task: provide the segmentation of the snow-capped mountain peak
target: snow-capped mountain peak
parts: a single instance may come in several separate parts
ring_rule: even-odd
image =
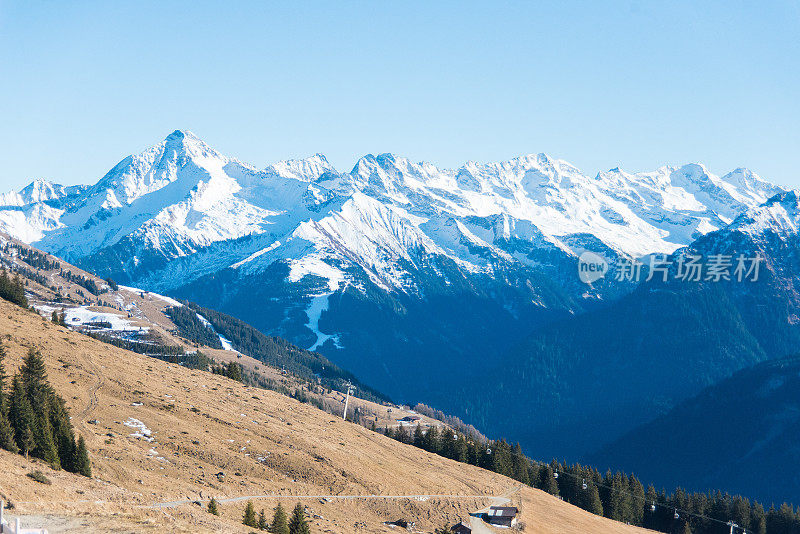
[[[203,254],[203,270],[236,264],[247,270],[265,268],[273,261],[294,261],[310,253],[325,262],[355,264],[379,277],[387,287],[393,285],[407,289],[415,284],[407,275],[396,275],[420,253],[447,256],[471,273],[492,273],[499,261],[533,269],[542,269],[542,250],[574,257],[591,244],[601,243],[614,253],[637,256],[655,252],[671,252],[702,234],[729,224],[738,215],[782,190],[743,168],[719,178],[699,164],[660,168],[653,172],[629,173],[618,168],[590,177],[566,161],[539,152],[496,163],[469,162],[454,170],[388,153],[361,157],[349,173],[339,173],[322,154],[274,163],[261,171],[219,153],[190,132],[175,130],[161,142],[124,159],[90,188],[66,188],[39,181],[19,192],[3,195],[7,209],[0,209],[0,229],[74,261],[119,249],[116,269],[132,261],[130,272],[154,273],[177,258],[189,257],[214,244],[222,251],[213,260]],[[237,243],[248,236],[260,236],[245,245]]]
[[[84,186],[78,186],[66,187],[48,180],[41,178],[37,178],[28,185],[19,191],[13,191],[0,194],[0,206],[15,206],[20,207],[37,203],[53,201],[60,199],[82,188]]]
[[[306,182],[316,180],[326,173],[336,173],[335,169],[328,161],[324,155],[318,153],[313,156],[302,159],[295,159],[285,160],[268,166],[265,170],[266,173],[272,173],[282,177]]]

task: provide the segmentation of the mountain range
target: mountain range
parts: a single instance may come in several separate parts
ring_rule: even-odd
[[[539,153],[489,165],[470,162],[454,170],[387,154],[362,156],[350,172],[339,172],[321,155],[256,168],[221,154],[189,132],[175,131],[161,142],[136,155],[126,157],[93,185],[64,187],[41,180],[0,197],[0,230],[99,275],[181,298],[239,317],[266,333],[322,353],[369,384],[399,400],[422,400],[521,442],[534,453],[584,455],[737,370],[787,352],[795,342],[797,196],[742,168],[719,177],[698,163],[633,174],[616,168],[590,177],[568,163]],[[693,248],[707,255],[722,250],[763,251],[769,268],[757,287],[727,284],[636,283],[616,276],[622,261],[654,254],[684,254]],[[577,279],[578,257],[587,250],[602,255],[611,266],[607,275],[589,286]]]

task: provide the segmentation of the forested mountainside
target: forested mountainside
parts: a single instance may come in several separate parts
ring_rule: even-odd
[[[464,412],[455,412],[490,432],[519,438],[532,452],[546,456],[562,454],[575,459],[647,421],[734,372],[761,361],[791,355],[800,344],[800,329],[797,321],[800,298],[796,286],[800,269],[799,206],[796,192],[780,194],[763,205],[749,210],[727,227],[707,235],[669,257],[667,282],[660,273],[605,309],[583,314],[540,329],[510,352],[496,370],[483,378],[492,388],[464,390],[454,403],[464,403]],[[689,256],[704,258],[702,265],[719,255],[731,263],[728,279],[708,280],[704,270],[700,281],[679,278],[679,264],[687,265]],[[750,258],[760,257],[757,281],[751,275],[738,280],[734,273],[740,255],[751,267]],[[513,411],[517,417],[496,419],[492,414]],[[516,406],[526,406],[526,411],[517,411]]]
[[[800,357],[792,356],[759,364],[736,373],[731,377],[711,386],[675,407],[666,414],[633,430],[588,457],[593,465],[631,470],[648,479],[670,486],[678,484],[688,489],[705,491],[710,488],[722,488],[733,493],[745,493],[766,502],[780,503],[791,496],[800,495],[800,476],[792,467],[800,463]]]

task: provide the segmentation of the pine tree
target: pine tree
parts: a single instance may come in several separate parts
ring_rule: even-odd
[[[60,324],[59,317],[59,316],[56,310],[53,310],[51,316],[51,322],[55,324]]]
[[[258,520],[258,526],[259,530],[267,530],[268,526],[268,523],[266,518],[265,511],[264,509],[261,509]]]
[[[440,445],[439,436],[438,430],[436,426],[430,426],[425,435],[423,443],[424,444],[423,449],[429,452],[438,453],[440,449]]]
[[[524,484],[529,485],[530,481],[528,477],[528,469],[529,461],[523,453],[519,443],[517,443],[514,448],[512,455],[511,462],[512,478],[521,482]]]
[[[594,484],[589,484],[585,492],[585,496],[583,497],[582,508],[596,515],[603,516],[603,509],[602,504],[597,486]]]
[[[394,439],[402,443],[408,443],[409,439],[408,433],[403,425],[399,425],[394,435]]]
[[[542,490],[552,495],[559,496],[559,489],[555,474],[551,466],[547,466],[540,470],[540,476],[541,478],[539,486]]]
[[[14,431],[15,441],[20,451],[27,459],[35,444],[32,427],[34,418],[34,413],[27,396],[19,376],[15,375],[12,381],[12,395],[10,400],[9,419]]]
[[[245,510],[243,515],[243,519],[242,523],[246,526],[257,528],[257,519],[255,509],[252,501],[248,501],[246,505]]]
[[[0,413],[0,448],[15,453],[19,453],[19,448],[15,441],[13,429],[6,414]]]
[[[280,503],[279,503],[275,509],[271,525],[269,530],[273,534],[289,534],[289,529],[287,516],[284,509]]]
[[[464,463],[468,462],[468,445],[466,439],[463,434],[459,434],[458,439],[456,443],[456,460],[460,462]]]
[[[237,362],[232,362],[228,365],[226,373],[225,373],[227,377],[240,382],[242,381],[242,377],[241,368]]]
[[[306,520],[303,509],[299,502],[293,509],[291,520],[289,522],[289,534],[310,534],[310,528]]]
[[[5,392],[5,381],[6,377],[4,364],[5,352],[5,348],[0,344],[0,448],[15,453],[19,451],[14,439],[14,432],[12,427],[8,418],[9,405]]]
[[[5,370],[5,365],[4,363],[6,355],[6,351],[4,346],[0,343],[0,412],[7,415],[9,407],[8,404],[8,400],[5,391],[5,384],[7,376]]]
[[[633,525],[642,525],[644,514],[645,491],[643,486],[639,480],[635,476],[631,475],[629,479],[629,491],[632,496],[630,500],[631,514],[630,520]]]
[[[209,502],[208,507],[208,513],[213,514],[211,515],[219,516],[220,514],[219,515],[218,505],[216,499],[212,498]]]
[[[69,415],[63,400],[55,396],[51,398],[51,407],[50,418],[52,422],[52,426],[53,436],[62,468],[71,472],[78,472],[78,452],[74,432],[69,420]]]
[[[611,488],[608,501],[609,503],[606,513],[609,518],[623,522],[629,521],[631,514],[631,505],[628,493],[628,481],[622,473],[618,472],[611,478]]]
[[[54,438],[51,424],[48,417],[42,414],[36,414],[32,428],[35,446],[34,444],[33,454],[47,463],[54,469],[61,469],[60,461]]]
[[[442,432],[441,441],[441,447],[440,454],[447,458],[454,459],[456,454],[455,445],[455,441],[456,437],[452,430],[448,427]]]
[[[86,477],[91,478],[92,475],[91,470],[91,463],[83,436],[79,437],[76,449],[77,453],[76,452],[77,459],[74,471]]]
[[[23,360],[23,364],[20,370],[20,378],[28,396],[29,401],[36,412],[41,414],[48,406],[48,401],[52,391],[48,382],[46,369],[43,358],[37,350],[30,348],[26,356]]]
[[[424,444],[424,434],[421,428],[421,424],[417,424],[413,434],[413,439],[412,443],[415,447],[419,448],[423,448]]]

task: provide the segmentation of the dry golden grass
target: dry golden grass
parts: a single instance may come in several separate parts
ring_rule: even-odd
[[[8,353],[6,371],[12,374],[29,346],[39,348],[45,357],[51,382],[68,403],[76,430],[86,438],[93,463],[94,479],[53,470],[17,455],[0,452],[0,490],[30,522],[50,527],[52,532],[251,532],[239,523],[246,499],[225,501],[253,495],[257,511],[264,507],[269,513],[279,500],[288,508],[299,501],[308,506],[314,532],[390,532],[382,521],[403,518],[415,521],[418,530],[430,532],[438,526],[467,518],[467,513],[489,504],[489,496],[502,494],[518,486],[512,480],[472,466],[457,463],[400,443],[273,392],[252,388],[209,373],[190,370],[112,347],[49,322],[36,315],[0,300],[0,335]],[[587,513],[539,491],[526,488],[513,494],[529,533],[644,532]],[[135,429],[125,425],[133,417],[152,429],[152,442],[133,436]],[[41,469],[53,483],[46,486],[23,476],[34,469]],[[204,507],[211,496],[220,500],[221,518],[208,514]],[[309,496],[409,496],[444,495],[451,497],[347,498]],[[180,504],[159,508],[153,506],[176,501]]]

